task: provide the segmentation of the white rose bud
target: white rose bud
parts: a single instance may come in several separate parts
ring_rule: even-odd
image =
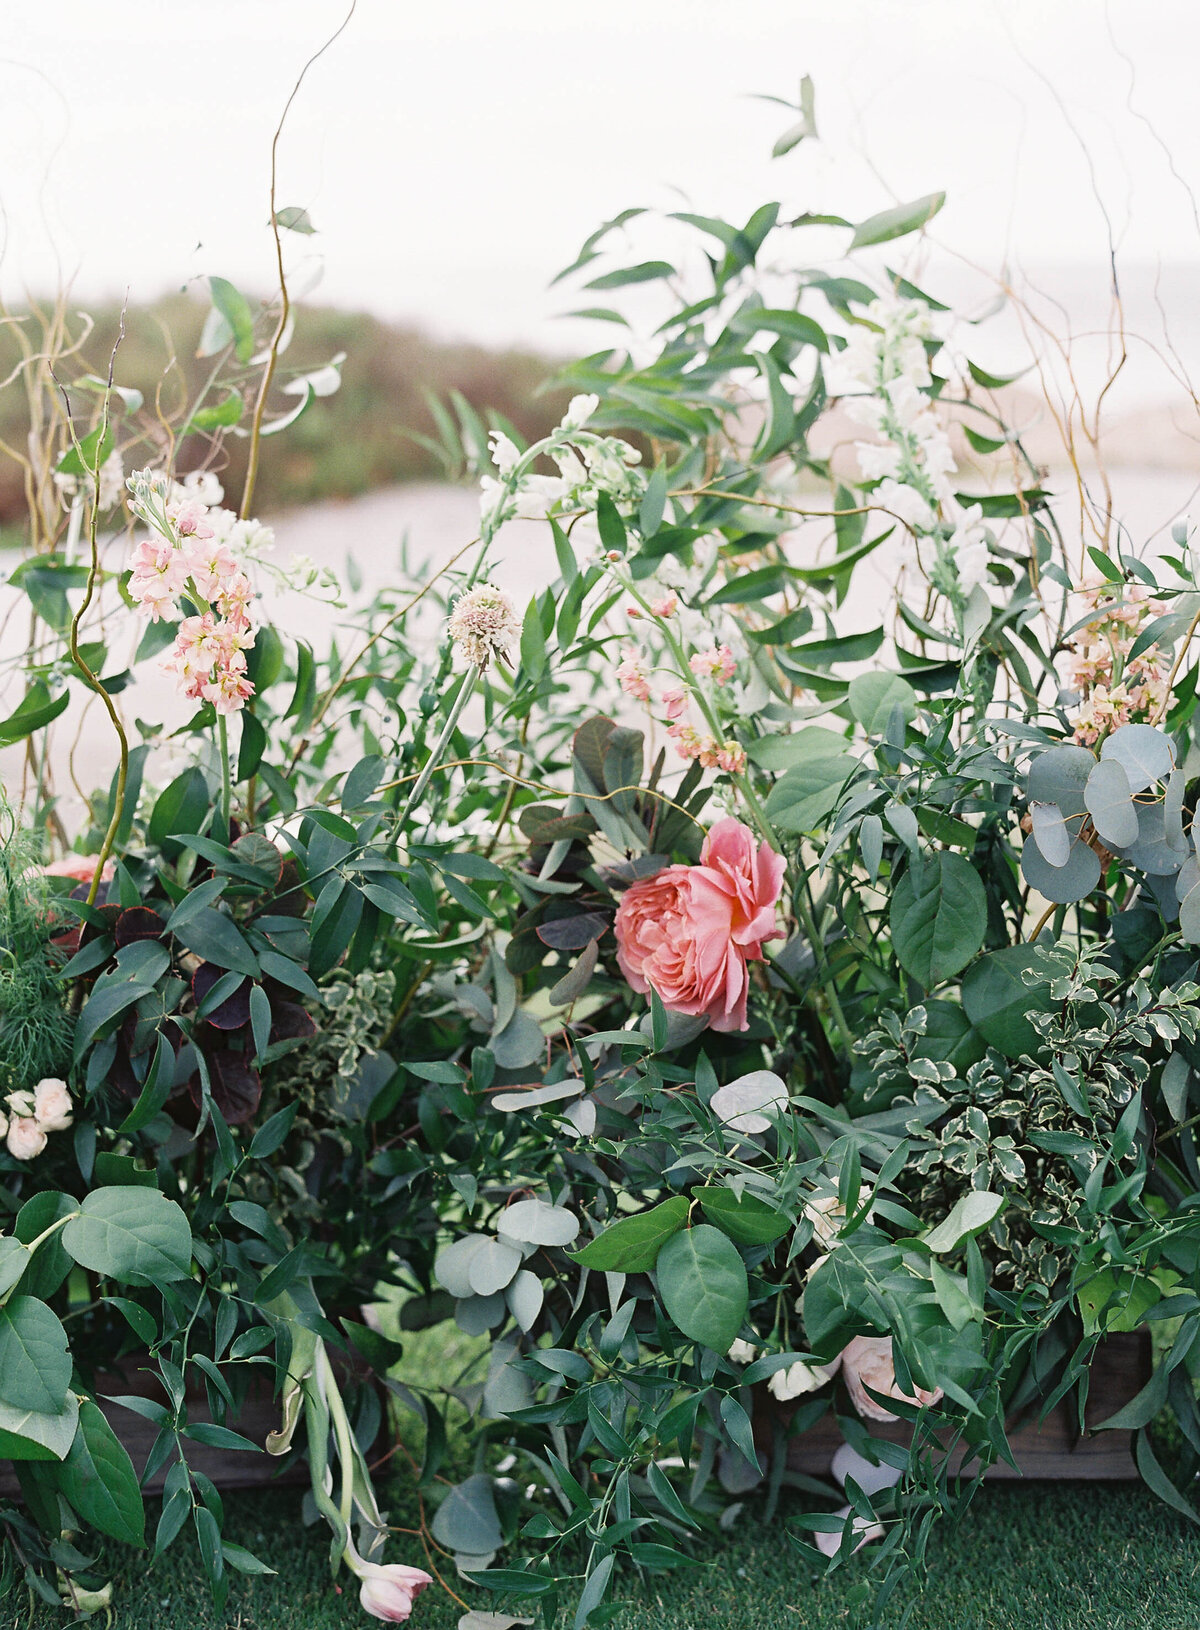
[[[67,1130],[73,1123],[73,1103],[65,1082],[56,1078],[44,1078],[34,1088],[34,1114],[38,1123],[45,1132]]]
[[[17,1116],[10,1121],[7,1134],[7,1147],[13,1157],[20,1160],[29,1160],[34,1158],[45,1149],[48,1137],[33,1117]]]

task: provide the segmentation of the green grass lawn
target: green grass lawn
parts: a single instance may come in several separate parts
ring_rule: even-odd
[[[913,1630],[1200,1630],[1200,1534],[1137,1486],[1032,1485],[985,1489],[957,1534],[943,1529],[931,1548],[929,1585],[894,1598],[881,1624]],[[212,1610],[195,1553],[183,1542],[151,1571],[135,1552],[116,1551],[113,1630],[322,1630],[370,1623],[343,1574],[341,1595],[328,1578],[325,1531],[301,1526],[299,1493],[228,1495],[228,1533],[277,1567],[276,1578],[235,1579],[226,1611],[220,1618]],[[702,1566],[692,1571],[623,1582],[617,1594],[628,1603],[620,1630],[831,1630],[848,1625],[847,1589],[862,1573],[856,1562],[829,1581],[817,1579],[786,1540],[788,1508],[768,1527],[756,1521],[752,1503],[737,1530],[718,1544],[704,1543]],[[14,1598],[0,1608],[2,1630],[51,1630],[66,1618]],[[460,1610],[435,1588],[421,1598],[411,1622],[416,1630],[452,1630]],[[388,1559],[422,1562],[414,1541],[396,1540]],[[455,1583],[472,1605],[496,1606],[485,1594]]]

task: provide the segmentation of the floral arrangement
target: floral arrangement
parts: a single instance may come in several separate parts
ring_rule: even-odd
[[[855,223],[763,206],[746,222],[626,215],[591,237],[570,274],[597,289],[659,291],[653,337],[605,309],[627,342],[567,370],[576,393],[560,425],[531,447],[459,410],[481,483],[480,538],[343,616],[352,636],[321,656],[268,618],[269,532],[250,518],[260,438],[318,389],[284,372],[288,287],[260,310],[213,278],[213,390],[167,443],[112,359],[102,389],[80,353],[63,401],[35,347],[26,384],[48,389],[38,502],[29,557],[9,576],[38,625],[3,740],[27,743],[26,775],[4,850],[0,1046],[7,1140],[0,1162],[0,1451],[15,1464],[23,1500],[2,1506],[5,1579],[85,1614],[108,1604],[105,1568],[63,1532],[145,1543],[144,1482],[166,1472],[154,1556],[191,1525],[219,1602],[233,1572],[269,1567],[223,1530],[220,1496],[189,1458],[195,1444],[256,1453],[237,1425],[252,1388],[268,1386],[278,1412],[269,1453],[306,1459],[315,1504],[370,1616],[406,1620],[423,1589],[482,1590],[515,1611],[609,1623],[628,1570],[676,1567],[761,1484],[768,1521],[789,1484],[788,1445],[832,1412],[845,1438],[828,1485],[788,1537],[833,1568],[871,1539],[884,1590],[1008,1445],[1013,1416],[1083,1396],[1096,1346],[1114,1333],[1156,1333],[1153,1379],[1106,1426],[1134,1431],[1139,1469],[1165,1501],[1189,1512],[1200,1430],[1195,1394],[1200,876],[1191,774],[1200,601],[1185,527],[1163,557],[1066,540],[994,377],[962,357],[953,315],[871,252],[917,235],[941,206],[936,195]],[[118,769],[75,836],[64,828],[45,739],[69,708],[108,720]],[[421,1521],[399,1562],[368,1463],[381,1432],[402,1446],[416,1424]],[[196,712],[175,735],[120,711],[130,668],[109,661],[134,620],[137,662],[160,661]],[[559,570],[520,612],[501,586],[509,521],[544,523]],[[455,1379],[394,1373],[406,1335],[452,1318],[474,1344],[471,1370]],[[250,479],[237,512],[221,507],[221,445],[235,429],[251,437]],[[675,259],[618,259],[617,232],[687,234]],[[149,1462],[135,1472],[112,1421],[123,1407],[156,1426]],[[449,1406],[470,1418],[472,1474],[456,1483],[446,1471]],[[846,232],[848,261],[805,261],[814,225]],[[286,581],[330,599],[339,586],[302,562]]]

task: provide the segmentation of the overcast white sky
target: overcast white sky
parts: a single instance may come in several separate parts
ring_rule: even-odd
[[[1200,193],[1200,124],[1195,113],[1200,10],[1192,0],[601,0],[361,0],[347,31],[312,70],[294,106],[281,145],[280,202],[310,208],[326,270],[318,297],[425,323],[437,331],[558,347],[575,337],[552,321],[564,300],[545,285],[596,223],[631,202],[741,216],[766,197],[856,217],[944,186],[951,199],[938,224],[940,238],[988,265],[1075,263],[1102,274],[1108,245],[1094,188],[1104,196],[1127,264],[1173,265],[1174,285],[1197,307],[1200,229],[1184,180]],[[0,197],[7,229],[0,284],[8,295],[54,282],[56,254],[81,296],[130,290],[135,300],[215,271],[252,290],[270,287],[272,249],[265,229],[270,136],[299,67],[344,16],[348,0],[9,0],[0,57]],[[747,98],[756,91],[792,97],[803,72],[815,77],[823,145],[771,164],[766,155],[787,114]]]

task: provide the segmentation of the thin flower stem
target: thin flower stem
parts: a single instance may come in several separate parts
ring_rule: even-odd
[[[221,799],[221,816],[227,834],[230,828],[232,800],[232,782],[228,735],[228,726],[227,717],[223,714],[219,714],[217,720],[218,746],[221,763],[222,778]]]
[[[399,829],[403,830],[414,809],[419,802],[454,730],[461,714],[477,683],[479,669],[473,666],[466,673],[442,731],[424,766],[400,816]]]

